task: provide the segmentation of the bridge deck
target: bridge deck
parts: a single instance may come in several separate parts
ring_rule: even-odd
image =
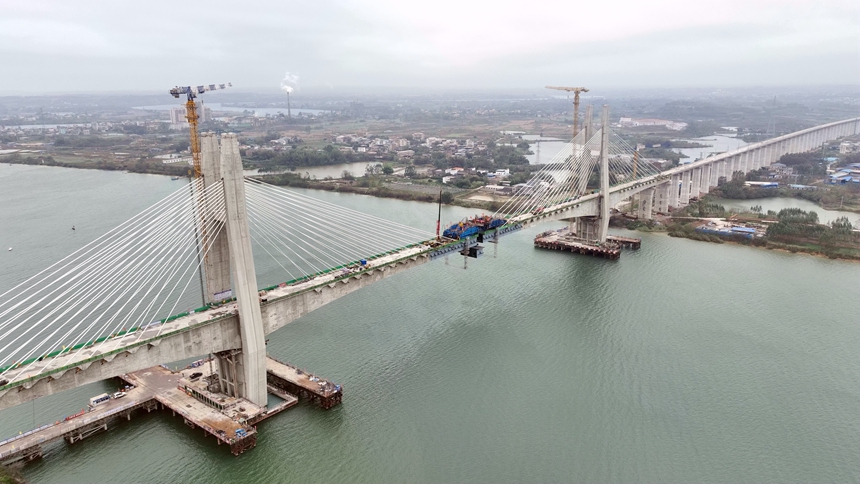
[[[27,389],[38,380],[50,376],[58,378],[67,371],[73,371],[77,367],[84,367],[101,360],[110,361],[118,355],[126,351],[136,351],[147,345],[158,345],[163,338],[186,331],[191,328],[212,323],[223,318],[232,317],[238,313],[237,303],[234,302],[183,315],[163,322],[153,322],[126,334],[114,336],[96,345],[88,346],[7,371],[3,376],[10,381],[3,385],[4,391],[21,384]],[[284,284],[270,289],[264,297],[264,302],[285,298],[329,284],[343,278],[374,270],[401,260],[420,256],[439,249],[422,244],[401,249],[367,261],[365,266],[339,269],[313,277],[304,281],[288,285]]]

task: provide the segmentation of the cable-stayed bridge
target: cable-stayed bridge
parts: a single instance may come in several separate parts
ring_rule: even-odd
[[[265,405],[265,335],[320,307],[361,288],[442,255],[462,253],[480,241],[494,241],[501,235],[546,218],[581,218],[587,222],[577,225],[583,236],[599,244],[606,240],[609,209],[636,194],[642,217],[686,204],[690,197],[706,193],[722,177],[768,165],[786,153],[808,151],[829,140],[860,132],[860,118],[810,128],[662,172],[639,159],[637,153],[609,128],[605,109],[602,124],[597,130],[589,122],[576,138],[495,215],[448,227],[448,238],[326,203],[242,176],[236,135],[202,135],[202,177],[144,211],[96,241],[0,295],[0,409],[81,385],[172,361],[215,353],[222,385],[228,393]],[[282,282],[258,289],[251,245],[272,257],[283,271]],[[202,299],[206,303],[190,311],[184,310]]]

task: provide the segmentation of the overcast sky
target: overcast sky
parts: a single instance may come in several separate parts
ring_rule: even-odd
[[[182,1],[0,0],[0,93],[22,93],[127,90],[159,91],[180,84],[233,82],[236,87],[277,89],[286,71],[300,76],[300,88],[324,87],[341,91],[350,87],[465,88],[539,88],[547,84],[615,87],[728,86],[822,84],[860,84],[860,0],[655,0],[545,1],[391,0],[296,1],[286,0]]]

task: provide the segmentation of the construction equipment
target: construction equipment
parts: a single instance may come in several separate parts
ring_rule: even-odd
[[[560,90],[574,93],[574,109],[573,132],[573,138],[575,138],[578,133],[578,117],[580,98],[580,92],[589,92],[589,89],[582,87],[575,87],[553,86],[544,86],[549,89]]]
[[[201,148],[198,133],[198,118],[196,106],[194,99],[199,95],[207,91],[221,90],[232,86],[231,82],[226,84],[220,84],[200,85],[195,87],[189,86],[176,86],[168,91],[174,98],[178,98],[183,94],[187,95],[187,100],[185,104],[186,110],[186,118],[189,124],[190,130],[190,150],[192,154],[194,177],[198,178],[202,176],[200,158]]]

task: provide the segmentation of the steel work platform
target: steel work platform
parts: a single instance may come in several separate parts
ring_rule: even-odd
[[[298,404],[300,396],[327,409],[342,402],[342,387],[268,356],[267,361],[268,392],[280,401],[276,404],[262,407],[242,398],[233,397],[213,390],[212,365],[206,360],[200,360],[181,370],[173,371],[163,365],[148,368],[120,376],[125,388],[125,395],[69,416],[57,421],[0,441],[0,463],[32,460],[43,456],[46,445],[64,438],[70,445],[109,428],[108,424],[124,418],[129,421],[136,410],[170,410],[174,416],[181,415],[185,424],[215,438],[219,445],[226,444],[235,456],[256,447],[258,423]]]

